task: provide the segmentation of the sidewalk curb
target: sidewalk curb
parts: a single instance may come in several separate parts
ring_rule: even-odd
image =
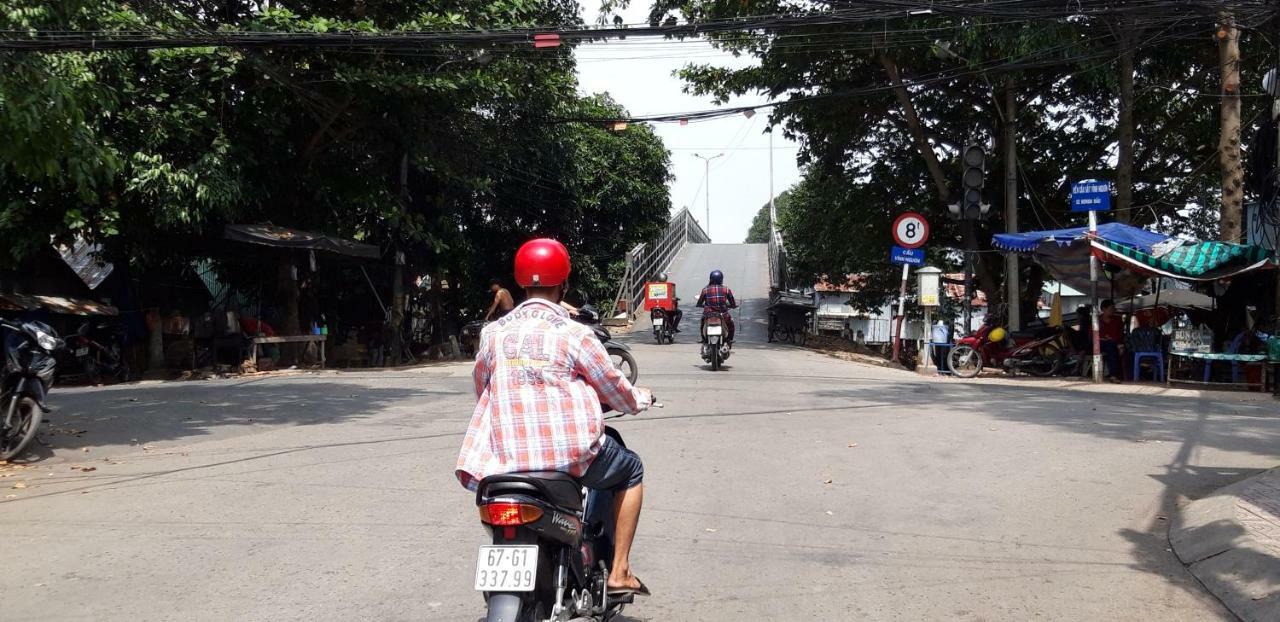
[[[1280,504],[1280,467],[1220,489],[1211,496],[1190,503],[1173,516],[1168,536],[1172,549],[1189,571],[1232,612],[1247,622],[1280,620],[1280,541],[1267,537],[1279,535],[1280,516],[1253,503],[1258,500],[1267,505]]]

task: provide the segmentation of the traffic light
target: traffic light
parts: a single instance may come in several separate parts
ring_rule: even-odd
[[[983,201],[982,192],[985,179],[985,150],[976,144],[966,145],[962,152],[962,163],[964,168],[962,179],[962,192],[958,205],[949,207],[955,216],[958,211],[958,217],[971,220],[977,220],[986,216],[990,208],[990,204]]]

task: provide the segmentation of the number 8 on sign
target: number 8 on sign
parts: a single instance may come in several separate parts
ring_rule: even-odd
[[[909,212],[901,215],[893,222],[892,232],[895,243],[903,248],[912,249],[921,247],[927,242],[929,235],[929,229],[927,221],[920,214]]]

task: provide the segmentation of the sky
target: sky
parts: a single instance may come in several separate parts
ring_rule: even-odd
[[[742,243],[758,209],[769,201],[769,137],[766,133],[768,110],[762,110],[751,119],[741,115],[680,125],[676,123],[657,123],[652,125],[671,153],[671,199],[674,211],[688,206],[697,220],[707,227],[707,186],[704,182],[706,164],[694,154],[711,157],[724,153],[710,163],[710,234],[714,243]],[[708,63],[726,67],[745,67],[754,61],[714,49],[703,41],[681,43],[650,38],[582,44],[576,50],[580,88],[585,93],[608,93],[634,116],[708,110],[716,107],[711,98],[685,94],[683,81],[672,73],[689,63]],[[777,131],[773,139],[774,193],[781,193],[800,179],[795,159],[798,146]],[[638,2],[620,14],[626,24],[638,24],[646,21],[648,2]],[[768,101],[764,96],[749,96],[732,99],[726,106],[748,105]],[[583,17],[589,25],[596,22],[595,8],[584,8]]]

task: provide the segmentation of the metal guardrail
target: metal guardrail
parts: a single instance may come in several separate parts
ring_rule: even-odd
[[[616,310],[620,301],[626,300],[628,313],[633,313],[644,296],[644,284],[654,275],[667,269],[676,256],[688,243],[710,243],[710,238],[686,207],[672,216],[666,229],[658,239],[650,243],[639,244],[626,254],[626,272],[614,304]]]
[[[777,291],[785,291],[787,287],[787,277],[788,269],[786,252],[781,233],[776,228],[772,228],[768,246],[768,254],[771,289]]]

